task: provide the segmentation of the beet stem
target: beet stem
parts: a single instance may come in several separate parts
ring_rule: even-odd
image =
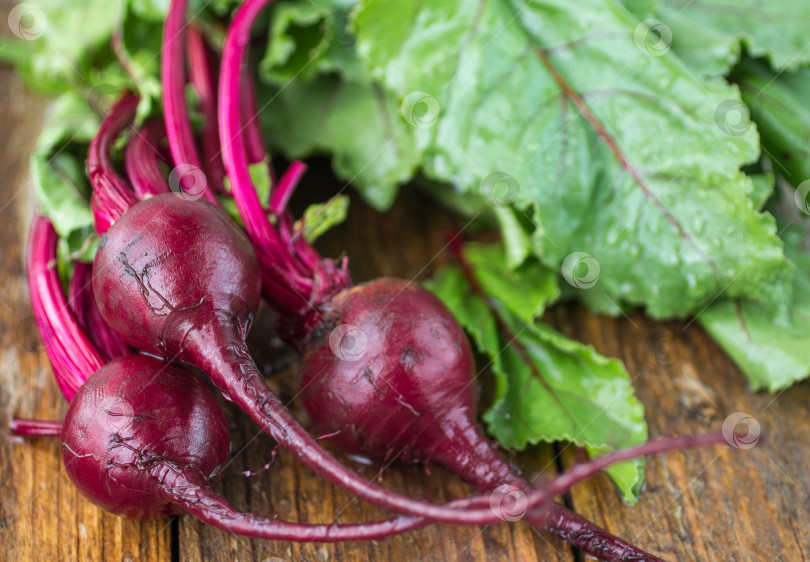
[[[157,119],[148,122],[133,134],[126,148],[124,158],[125,168],[136,196],[140,199],[153,195],[169,192],[170,188],[160,165],[163,160],[160,149],[160,144],[165,137],[165,128],[162,120]]]
[[[87,157],[88,177],[93,188],[93,194],[91,198],[91,206],[94,216],[95,230],[100,234],[104,234],[110,226],[124,214],[137,200],[128,183],[119,175],[111,159],[114,144],[119,135],[134,121],[139,97],[127,94],[112,107],[109,114],[102,122],[96,135],[89,144]]]
[[[161,63],[161,77],[163,89],[163,104],[166,133],[175,167],[189,166],[204,173],[196,147],[188,115],[188,110],[185,93],[186,80],[185,65],[185,37],[187,0],[172,0],[169,9],[164,27],[163,44]],[[206,184],[201,193],[202,198],[214,204],[219,205],[211,189]],[[178,189],[182,190],[183,186],[179,184]],[[201,186],[195,186],[198,190]]]
[[[11,422],[9,428],[13,435],[27,437],[60,437],[62,430],[62,423],[58,421],[46,420],[20,419],[15,418]]]
[[[107,361],[130,354],[132,351],[128,344],[116,333],[109,327],[102,317],[95,299],[92,286],[92,265],[77,261],[74,265],[73,275],[69,283],[68,294],[68,300],[76,321],[83,333],[87,335],[101,355],[103,360]]]
[[[205,38],[201,30],[195,26],[190,26],[187,34],[189,77],[190,81],[197,93],[199,101],[200,110],[204,118],[204,123],[200,133],[200,144],[204,162],[204,170],[208,178],[209,185],[216,193],[225,193],[224,186],[225,171],[220,154],[220,142],[217,118],[217,90],[215,64],[215,54],[206,43]]]
[[[270,201],[270,213],[276,216],[280,216],[285,213],[287,205],[297,185],[307,170],[306,164],[296,159],[287,169],[281,177],[277,185],[273,190]]]
[[[341,290],[352,286],[345,264],[340,269],[330,260],[324,260],[300,237],[292,244],[292,233],[278,230],[271,224],[251,183],[248,164],[248,148],[242,131],[243,104],[240,100],[243,81],[243,66],[252,24],[260,12],[271,0],[244,2],[237,11],[228,30],[223,50],[219,86],[219,105],[218,109],[223,161],[232,186],[233,197],[262,268],[263,297],[286,318],[296,321]],[[275,198],[276,206],[289,196],[283,192]],[[292,221],[283,220],[282,224],[287,225]]]
[[[45,351],[52,365],[55,378],[65,398],[70,401],[78,389],[90,375],[103,365],[102,358],[84,333],[79,327],[64,294],[58,272],[52,264],[56,257],[58,236],[49,220],[36,214],[33,219],[26,250],[27,272],[27,281],[36,323],[43,341]]]
[[[161,470],[153,470],[153,477],[157,477],[167,498],[181,506],[184,510],[210,525],[234,534],[268,540],[280,540],[302,542],[333,542],[371,540],[380,539],[422,527],[429,523],[422,519],[413,517],[398,517],[382,521],[357,524],[321,524],[299,523],[238,511],[225,498],[215,491],[201,475],[191,475],[173,468],[164,466]]]
[[[244,95],[242,104],[240,106],[241,111],[242,133],[244,135],[246,148],[246,155],[250,164],[254,164],[262,162],[268,156],[258,119],[258,111],[255,87],[253,79],[246,66],[242,71],[241,79],[243,86]]]

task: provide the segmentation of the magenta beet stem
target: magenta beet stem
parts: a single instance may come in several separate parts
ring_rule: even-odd
[[[297,160],[292,162],[273,189],[271,195],[269,209],[270,213],[275,216],[280,217],[286,212],[289,201],[300,180],[306,172],[307,168],[306,164]]]
[[[74,270],[68,288],[68,301],[72,312],[80,328],[89,338],[95,346],[105,362],[131,354],[132,350],[124,340],[108,326],[102,317],[95,299],[92,286],[92,264],[77,261],[74,265]]]
[[[133,134],[125,150],[124,161],[126,172],[136,196],[140,199],[153,195],[170,191],[166,176],[161,168],[161,163],[168,165],[161,153],[161,144],[165,136],[165,129],[162,119],[150,120]]]
[[[224,193],[224,185],[225,171],[220,154],[220,143],[217,119],[217,75],[215,67],[216,55],[207,44],[201,31],[195,26],[190,26],[187,35],[189,71],[190,81],[197,93],[200,108],[204,121],[200,134],[200,143],[203,160],[203,167],[208,179],[208,184],[216,193]]]
[[[192,474],[166,467],[159,476],[167,498],[181,506],[184,510],[208,524],[234,534],[268,540],[281,540],[299,542],[334,542],[372,540],[381,539],[425,526],[431,522],[416,518],[402,516],[381,521],[356,524],[317,524],[299,523],[238,511],[222,496],[214,491],[199,474]]]
[[[103,360],[89,340],[79,327],[70,309],[62,288],[58,273],[55,267],[58,237],[56,232],[48,219],[35,215],[32,224],[27,246],[27,277],[30,296],[36,322],[43,341],[44,347],[51,363],[57,383],[65,398],[70,401],[78,389],[90,375],[103,365]]]
[[[129,185],[117,172],[110,156],[116,139],[131,124],[134,119],[138,103],[138,97],[127,94],[113,106],[109,114],[102,122],[96,135],[89,144],[87,161],[88,175],[93,191],[91,206],[94,216],[95,230],[102,235],[126,210],[138,201]]]
[[[20,419],[13,419],[10,424],[9,429],[13,435],[25,437],[61,437],[62,423],[58,421],[44,420]]]
[[[248,151],[242,130],[242,71],[252,23],[270,0],[257,2],[248,0],[240,7],[230,25],[223,50],[219,86],[219,104],[218,109],[223,159],[228,176],[231,181],[233,197],[261,266],[264,298],[286,318],[298,319],[341,290],[352,286],[344,261],[339,268],[332,261],[320,258],[302,237],[291,243],[295,235],[289,231],[292,221],[282,217],[278,229],[271,224],[251,183],[247,156]],[[291,180],[280,195],[271,195],[278,207],[288,199],[295,182]]]
[[[246,148],[246,156],[250,164],[262,162],[267,156],[267,152],[262,135],[259,119],[259,115],[254,82],[246,66],[242,72],[241,78],[243,86],[243,102],[240,107],[241,114],[242,132],[244,136]],[[272,183],[275,183],[274,178]]]
[[[176,191],[184,188],[180,180],[191,172],[197,181],[196,171],[204,172],[194,141],[194,137],[189,120],[185,92],[186,81],[185,66],[185,36],[187,0],[172,0],[169,9],[164,27],[163,46],[161,61],[161,77],[163,89],[163,104],[166,133],[176,172],[178,177]],[[204,199],[214,204],[219,205],[209,185],[194,185],[194,195],[200,195]]]

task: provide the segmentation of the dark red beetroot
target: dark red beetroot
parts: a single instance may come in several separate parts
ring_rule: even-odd
[[[218,480],[229,456],[230,442],[226,421],[213,394],[203,381],[181,367],[165,363],[150,357],[137,355],[111,361],[89,378],[74,397],[64,420],[62,450],[66,470],[72,481],[89,500],[107,511],[123,516],[142,519],[177,515],[183,511],[174,498],[181,491],[175,488],[185,472],[196,481],[201,478],[213,485]]]
[[[102,314],[106,321],[132,345],[143,351],[196,364],[208,373],[220,361],[219,352],[234,353],[232,361],[245,361],[238,355],[247,351],[240,336],[244,336],[257,309],[260,292],[260,279],[257,264],[248,239],[220,209],[204,201],[187,200],[175,193],[155,195],[133,206],[103,235],[94,263],[93,289]]]
[[[516,501],[519,505],[494,504],[506,520],[524,517],[516,491],[531,492],[528,483],[497,453],[476,421],[477,390],[474,359],[466,335],[451,313],[437,297],[419,285],[399,279],[383,278],[342,291],[311,314],[305,324],[315,325],[303,342],[300,397],[317,431],[327,433],[347,451],[380,461],[435,462],[482,490],[497,490]],[[549,530],[595,556],[608,560],[658,560],[556,504],[546,514],[528,513],[525,518],[536,527]]]
[[[347,451],[381,460],[388,458],[406,462],[421,462],[428,459],[453,469],[461,477],[470,482],[492,481],[494,486],[515,483],[513,475],[500,469],[493,475],[491,463],[483,464],[469,455],[480,447],[490,450],[475,421],[476,386],[474,382],[474,360],[465,334],[441,301],[419,285],[395,278],[381,278],[339,293],[316,313],[321,320],[304,340],[301,373],[301,399],[318,431],[337,434],[333,439]]]

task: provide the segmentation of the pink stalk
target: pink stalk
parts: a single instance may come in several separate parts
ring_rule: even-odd
[[[152,120],[135,132],[127,146],[124,159],[126,172],[136,195],[139,199],[170,191],[167,180],[160,166],[160,162],[165,162],[162,157],[160,145],[165,137],[164,123],[160,120]]]
[[[197,93],[201,112],[204,118],[204,122],[200,135],[200,140],[204,170],[207,176],[209,185],[215,191],[220,193],[224,192],[223,181],[225,177],[225,172],[220,153],[220,143],[217,119],[217,102],[215,60],[216,56],[208,46],[202,33],[196,26],[189,26],[187,39],[190,82]]]
[[[185,36],[187,0],[172,0],[164,27],[161,74],[163,89],[163,103],[165,127],[175,168],[188,166],[193,170],[203,171],[188,116],[188,111],[185,94],[186,79],[185,70]],[[206,185],[202,190],[202,198],[216,205],[218,203],[210,186]],[[190,170],[183,170],[184,174]]]
[[[343,289],[352,285],[346,268],[336,268],[333,262],[317,257],[314,249],[304,249],[308,244],[302,238],[291,245],[292,236],[289,232],[281,233],[271,224],[251,183],[248,164],[248,149],[242,131],[243,106],[241,102],[245,54],[250,37],[250,29],[255,18],[271,0],[255,1],[248,0],[238,10],[230,26],[223,51],[219,87],[219,123],[221,135],[223,161],[232,185],[233,196],[262,268],[263,295],[269,303],[287,317],[297,318]],[[293,176],[279,195],[271,195],[278,209],[282,208],[295,184]],[[302,248],[306,258],[301,256]]]
[[[243,102],[240,106],[242,129],[246,146],[246,155],[249,163],[253,164],[261,162],[266,158],[267,154],[261,131],[258,115],[258,110],[255,87],[253,80],[246,66],[243,70],[241,78],[244,95]]]
[[[87,156],[88,177],[93,188],[91,206],[94,214],[95,230],[102,235],[125,211],[138,201],[129,185],[116,171],[110,156],[116,139],[134,120],[138,100],[136,96],[127,95],[114,105],[109,114],[102,122],[96,135],[90,143]]]
[[[74,266],[74,272],[69,284],[68,293],[68,300],[72,311],[76,320],[83,332],[87,334],[97,348],[105,362],[120,357],[131,354],[132,350],[107,324],[102,317],[93,294],[92,281],[92,264],[76,262]]]
[[[306,172],[307,168],[306,164],[300,161],[293,161],[281,177],[278,183],[272,190],[270,201],[269,210],[272,215],[279,217],[283,215],[286,211],[287,206],[292,195],[300,180]]]
[[[27,275],[29,291],[37,325],[42,336],[46,353],[50,360],[57,383],[65,398],[70,401],[88,376],[103,365],[102,358],[84,333],[79,327],[70,309],[62,288],[58,273],[54,265],[56,257],[58,236],[50,222],[45,218],[35,215],[31,228],[27,248]]]
[[[9,429],[13,435],[27,437],[60,437],[62,430],[62,423],[58,421],[46,420],[13,419],[9,425]]]

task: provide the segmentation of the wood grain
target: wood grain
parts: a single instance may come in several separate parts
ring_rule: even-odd
[[[565,305],[553,308],[546,320],[569,336],[594,345],[599,352],[625,360],[639,396],[646,406],[652,436],[718,429],[727,415],[738,410],[756,417],[766,438],[751,450],[723,449],[671,454],[650,460],[647,489],[637,507],[624,506],[605,476],[576,487],[569,496],[577,512],[669,560],[803,560],[810,548],[808,479],[804,470],[810,461],[810,383],[804,382],[777,396],[750,393],[736,368],[695,323],[653,323],[639,315],[615,319],[594,317],[578,306]],[[134,522],[107,515],[80,498],[63,472],[57,442],[46,440],[21,442],[10,439],[7,429],[11,416],[60,418],[66,409],[54,383],[32,319],[25,286],[22,249],[33,200],[27,169],[27,156],[34,142],[44,105],[23,90],[7,70],[0,69],[0,122],[5,133],[0,141],[0,161],[5,179],[0,185],[0,231],[4,243],[0,247],[0,423],[0,478],[6,488],[0,496],[0,559],[43,560],[288,560],[465,560],[582,560],[565,544],[522,523],[484,528],[434,526],[386,541],[332,545],[313,545],[249,540],[209,528],[190,517],[180,517],[174,528],[170,521]],[[241,472],[259,469],[269,460],[274,444],[229,404],[224,404],[231,423],[234,451],[221,489],[238,507],[298,521],[327,522],[365,521],[387,516],[321,480],[282,450],[268,471],[246,479]],[[326,256],[347,253],[357,282],[383,274],[422,279],[451,259],[444,249],[446,233],[461,224],[429,202],[425,194],[410,190],[391,212],[380,216],[354,198],[348,222],[328,235],[320,245]],[[288,351],[271,335],[272,315],[263,310],[248,341],[259,363],[269,374],[268,383],[289,401],[298,418],[306,420],[294,398],[295,366]],[[440,501],[467,494],[470,489],[440,469],[396,466],[381,474],[383,484],[414,496]],[[526,473],[555,472],[554,448],[541,445],[515,457]],[[317,166],[304,183],[298,206],[342,188]],[[370,478],[378,476],[376,469],[347,461]],[[577,456],[575,450],[563,450],[562,464],[570,465]]]

